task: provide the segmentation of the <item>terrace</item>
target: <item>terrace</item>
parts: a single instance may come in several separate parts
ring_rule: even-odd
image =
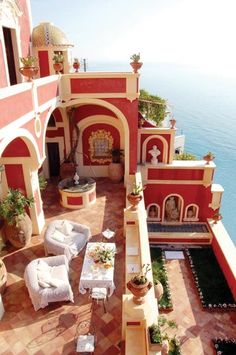
[[[55,183],[50,183],[43,195],[46,225],[53,220],[67,218],[90,226],[92,234],[92,241],[101,241],[102,237],[101,232],[107,228],[116,231],[115,238],[117,253],[115,257],[115,280],[116,290],[107,303],[107,313],[104,313],[103,307],[94,303],[91,310],[92,303],[87,294],[83,295],[78,293],[78,286],[84,255],[84,250],[70,264],[70,277],[75,299],[74,304],[67,302],[54,303],[47,307],[36,312],[34,311],[23,280],[23,275],[26,264],[31,260],[44,256],[43,239],[44,231],[38,236],[34,236],[30,246],[17,251],[10,247],[3,251],[4,255],[3,259],[8,271],[8,286],[3,297],[3,301],[6,312],[0,324],[1,337],[0,344],[1,353],[5,355],[28,354],[75,354],[75,337],[77,325],[86,320],[91,324],[91,329],[95,327],[97,342],[95,354],[124,354],[126,349],[126,354],[148,353],[147,346],[143,337],[137,338],[137,330],[125,327],[123,318],[123,338],[122,334],[122,318],[126,317],[126,313],[122,314],[122,307],[124,312],[125,302],[130,296],[125,287],[125,282],[129,277],[125,271],[125,265],[131,257],[125,256],[125,248],[135,237],[134,232],[139,235],[145,236],[145,226],[137,228],[131,221],[134,217],[133,213],[128,210],[125,211],[125,229],[123,218],[123,210],[125,206],[125,190],[122,183],[114,185],[106,179],[97,179],[97,201],[93,208],[69,211],[59,205],[59,198]],[[236,313],[231,311],[203,311],[194,283],[189,266],[186,260],[168,260],[166,264],[172,296],[173,310],[166,315],[171,319],[175,319],[179,326],[177,333],[181,342],[182,354],[209,354],[213,353],[211,338],[231,338],[235,336],[236,328]],[[148,239],[140,240],[140,260],[144,263],[149,256]],[[143,223],[144,214],[140,213],[137,218]],[[140,308],[133,306],[133,315]],[[140,211],[145,207],[141,204]],[[126,243],[124,235],[126,229]],[[148,300],[152,298],[152,292]],[[135,343],[131,340],[135,339]]]

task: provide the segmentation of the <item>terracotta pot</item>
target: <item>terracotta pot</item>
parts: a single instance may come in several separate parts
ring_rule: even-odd
[[[7,279],[7,271],[4,263],[2,259],[0,259],[0,293],[1,295],[4,291],[6,287]]]
[[[169,345],[169,341],[167,340],[163,340],[162,345],[161,351],[161,355],[168,355],[170,349]]]
[[[127,288],[132,292],[133,296],[133,301],[134,303],[139,305],[143,303],[144,303],[144,301],[143,297],[145,296],[152,286],[152,283],[148,281],[144,284],[138,285],[133,282],[130,280],[127,284]]]
[[[214,220],[214,224],[217,224],[218,221],[222,220],[223,217],[220,215],[215,215],[211,218]]]
[[[55,63],[54,62],[53,67],[56,73],[60,72],[63,68],[63,64],[61,63]]]
[[[124,170],[123,165],[122,163],[110,163],[110,165],[108,167],[108,175],[111,181],[115,183],[116,183],[120,182],[123,178],[124,174]]]
[[[70,177],[73,177],[75,173],[75,164],[71,162],[65,162],[61,164],[60,169],[60,178],[63,179]]]
[[[131,210],[137,210],[137,207],[139,203],[142,199],[142,195],[134,195],[131,193],[127,195],[127,198],[131,205],[132,205]]]
[[[19,67],[19,72],[23,75],[27,77],[28,77],[28,81],[32,81],[32,78],[36,75],[37,75],[39,68],[37,67],[21,67],[20,69]]]
[[[206,161],[206,165],[209,165],[209,162],[212,161],[213,161],[214,157],[210,155],[206,155],[202,158]]]
[[[140,68],[142,67],[143,63],[141,62],[131,62],[130,65],[132,66],[134,73],[137,73]]]
[[[11,225],[5,224],[4,232],[10,242],[14,247],[19,249],[20,248],[27,246],[30,242],[32,234],[32,223],[30,218],[26,213],[24,216],[22,215],[18,217],[18,222],[17,226],[15,225]]]
[[[73,67],[75,70],[75,72],[79,72],[78,71],[80,67],[80,63],[73,63]]]
[[[158,301],[162,298],[164,290],[163,291],[163,287],[162,285],[158,280],[155,285],[154,283],[154,287],[155,297],[156,297]]]

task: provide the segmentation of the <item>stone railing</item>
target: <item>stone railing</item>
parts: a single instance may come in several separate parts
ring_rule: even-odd
[[[126,354],[132,355],[149,353],[148,347],[147,332],[148,326],[157,321],[158,313],[158,308],[157,301],[154,294],[153,286],[146,296],[143,304],[137,306],[133,301],[133,297],[128,289],[126,287],[126,292],[123,296],[122,330],[123,341],[125,339]],[[140,270],[143,264],[151,264],[150,252],[146,219],[146,211],[144,205],[143,199],[139,204],[137,211],[132,211],[128,203],[124,213],[124,228],[126,240],[126,284],[135,274],[129,272],[128,265],[137,264]],[[130,184],[127,186],[132,186],[133,182],[141,183],[141,176],[139,172],[135,176],[130,176]],[[138,252],[137,255],[129,255],[128,250],[133,247],[137,248]],[[149,271],[147,275],[148,279],[153,283],[152,271]]]

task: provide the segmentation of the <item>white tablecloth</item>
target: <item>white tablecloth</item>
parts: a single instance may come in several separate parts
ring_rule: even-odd
[[[91,289],[95,287],[104,288],[108,288],[108,296],[111,296],[113,294],[115,287],[113,279],[114,279],[114,258],[112,261],[113,266],[107,269],[101,267],[97,267],[96,263],[94,263],[93,259],[89,256],[89,252],[95,248],[96,246],[101,245],[105,246],[105,248],[113,249],[115,252],[116,248],[115,243],[88,243],[87,246],[83,266],[80,279],[79,286],[79,293],[85,294],[87,289]]]

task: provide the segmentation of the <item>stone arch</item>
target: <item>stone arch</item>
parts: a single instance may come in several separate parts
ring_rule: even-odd
[[[160,207],[158,204],[154,203],[150,203],[147,207],[147,216],[148,220],[152,220],[159,221],[161,220]],[[152,207],[155,207],[154,214],[150,213],[152,209]]]
[[[142,147],[142,163],[144,163],[146,162],[147,146],[148,142],[153,139],[159,139],[163,144],[163,163],[167,163],[168,161],[168,144],[166,140],[160,135],[152,135],[148,137],[144,140]]]
[[[174,193],[173,193],[166,196],[163,202],[162,219],[163,222],[181,222],[183,217],[183,212],[184,200],[182,196],[178,194]],[[166,217],[166,210],[167,206],[166,204],[167,200],[171,197],[174,197],[175,204],[175,208],[173,208],[173,210],[177,210],[176,212],[178,211],[179,216],[175,221],[173,217],[173,220],[168,221]]]
[[[69,102],[63,103],[58,103],[54,108],[58,107],[63,108],[67,108],[72,106],[74,107],[88,104],[91,105],[96,105],[104,107],[108,109],[114,113],[119,120],[120,120],[123,127],[124,137],[124,158],[125,166],[124,179],[125,185],[128,180],[129,176],[129,161],[130,163],[129,154],[129,150],[130,146],[129,139],[129,127],[128,122],[124,114],[117,107],[110,103],[106,101],[101,99],[86,98],[82,98],[80,99],[75,99]],[[44,132],[44,140],[45,138],[45,133],[47,132]]]
[[[191,222],[198,221],[199,219],[198,217],[199,213],[199,206],[197,204],[191,203],[193,204],[190,204],[185,207],[184,216],[183,220],[186,221],[191,221],[189,222],[193,221]],[[193,211],[193,215],[192,216],[188,216],[188,212],[189,210]]]

